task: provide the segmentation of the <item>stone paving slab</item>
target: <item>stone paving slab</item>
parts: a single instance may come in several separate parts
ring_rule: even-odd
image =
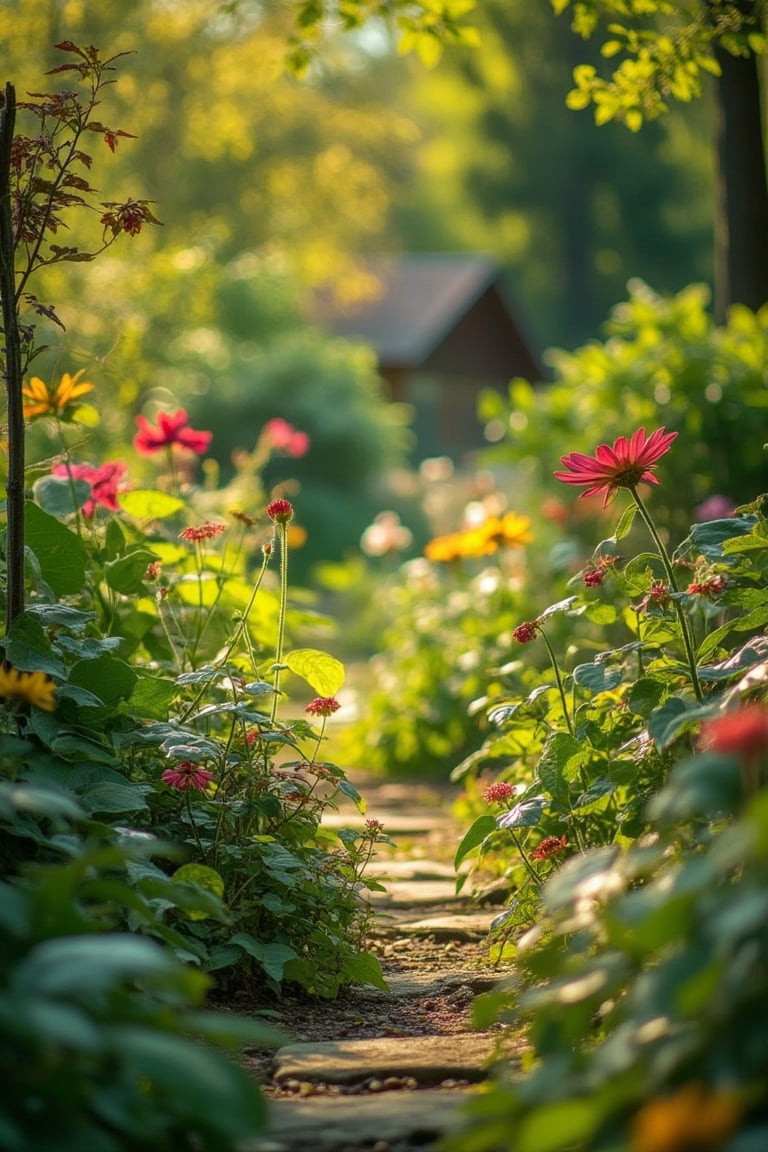
[[[416,859],[412,858],[404,860],[374,860],[366,866],[365,875],[383,882],[396,880],[400,881],[435,880],[442,879],[455,881],[456,873],[451,864],[429,859]]]
[[[427,999],[446,995],[460,989],[467,989],[474,995],[488,991],[499,983],[505,974],[495,971],[480,971],[473,969],[450,969],[437,975],[433,972],[408,972],[400,974],[387,974],[386,979],[388,987],[387,992],[370,985],[355,987],[350,994],[360,999],[386,1000],[390,997],[401,999],[416,997]]]
[[[471,1089],[453,1091],[422,1090],[362,1096],[315,1097],[307,1100],[281,1099],[268,1102],[269,1130],[267,1136],[248,1145],[246,1152],[304,1152],[310,1148],[315,1152],[360,1152],[364,1149],[408,1140],[420,1148],[429,1149],[441,1137],[458,1129],[462,1122],[462,1109],[474,1094]]]
[[[348,811],[332,811],[324,814],[321,821],[322,827],[332,830],[343,828],[364,829],[366,819],[378,819],[383,826],[385,834],[393,837],[426,835],[431,832],[449,830],[454,823],[443,816],[426,814],[417,816],[407,815],[398,811],[369,809],[363,817],[355,808]]]
[[[291,1080],[337,1084],[355,1084],[371,1078],[411,1077],[420,1084],[433,1085],[446,1080],[466,1080],[474,1082],[486,1079],[487,1062],[493,1050],[494,1039],[486,1035],[468,1032],[451,1035],[437,1035],[413,1037],[392,1037],[358,1040],[345,1040],[291,1044],[279,1049],[274,1056],[274,1080],[278,1083]]]
[[[386,891],[366,891],[366,898],[371,905],[386,905],[413,906],[453,903],[460,901],[466,902],[466,897],[456,893],[455,881],[439,879],[435,880],[397,881],[386,883]]]
[[[376,920],[376,930],[384,934],[394,933],[398,935],[433,936],[436,940],[455,941],[464,941],[480,939],[486,936],[497,913],[481,911],[476,912],[441,915],[415,920],[392,916],[383,910]]]

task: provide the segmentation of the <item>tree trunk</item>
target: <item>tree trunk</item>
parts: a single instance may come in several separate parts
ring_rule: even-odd
[[[715,316],[718,323],[725,322],[729,305],[740,302],[755,310],[768,301],[768,184],[766,178],[766,160],[761,111],[761,97],[757,56],[751,54],[746,57],[733,57],[716,44],[713,51],[722,71],[716,87],[715,127],[716,137],[715,283]],[[744,10],[755,8],[753,3],[744,3]]]

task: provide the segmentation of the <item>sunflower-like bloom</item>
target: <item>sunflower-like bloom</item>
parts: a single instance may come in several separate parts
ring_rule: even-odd
[[[702,1152],[721,1148],[737,1126],[743,1109],[738,1097],[734,1092],[708,1090],[702,1083],[686,1083],[669,1095],[650,1099],[637,1112],[632,1122],[631,1139],[632,1152]]]
[[[613,499],[620,488],[635,489],[639,482],[658,484],[658,480],[651,470],[668,450],[677,436],[677,432],[666,433],[663,427],[646,437],[645,428],[638,429],[629,440],[622,436],[615,441],[612,447],[606,444],[599,445],[593,457],[576,452],[560,458],[568,471],[554,472],[555,478],[567,484],[588,487],[581,497],[605,492],[603,508]]]
[[[466,558],[478,558],[496,553],[502,547],[520,547],[531,542],[533,538],[530,529],[530,517],[513,512],[508,512],[502,517],[492,516],[479,525],[460,532],[434,538],[425,547],[425,556],[435,562],[446,562]]]
[[[45,711],[52,712],[56,709],[55,684],[47,674],[41,671],[30,672],[21,671],[4,662],[0,667],[0,697],[31,705]]]
[[[94,384],[80,380],[86,369],[82,369],[72,376],[68,373],[63,373],[60,382],[55,388],[46,384],[43,380],[32,376],[27,387],[23,387],[22,392],[30,401],[23,406],[24,417],[30,419],[40,416],[50,416],[61,418],[68,406],[81,396],[93,390]]]

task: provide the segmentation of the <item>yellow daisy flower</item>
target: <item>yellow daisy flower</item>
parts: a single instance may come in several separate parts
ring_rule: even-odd
[[[0,697],[33,705],[42,710],[52,712],[56,709],[55,684],[47,674],[41,671],[29,672],[19,670],[7,664],[2,664],[0,668]]]
[[[23,412],[26,419],[48,415],[60,418],[67,406],[79,397],[93,390],[94,385],[86,381],[79,382],[86,369],[82,369],[72,376],[68,373],[63,374],[57,387],[48,386],[44,381],[37,377],[32,377],[28,385],[22,389],[23,395],[29,398],[30,403],[24,403]]]
[[[701,1083],[687,1083],[670,1095],[651,1099],[641,1107],[632,1124],[632,1152],[698,1152],[719,1149],[737,1126],[742,1109],[739,1099],[733,1092],[710,1092]]]

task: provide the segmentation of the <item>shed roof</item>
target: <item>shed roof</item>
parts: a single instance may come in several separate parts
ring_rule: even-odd
[[[490,258],[481,255],[434,253],[430,254],[413,254],[372,264],[371,270],[381,282],[380,294],[342,311],[334,310],[332,321],[334,330],[340,335],[370,343],[375,348],[382,364],[416,366],[424,362],[486,290],[498,280],[498,268]]]

